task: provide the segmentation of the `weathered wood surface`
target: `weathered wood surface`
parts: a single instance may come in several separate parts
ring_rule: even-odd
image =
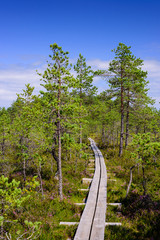
[[[85,189],[78,189],[78,191],[87,191],[85,192],[89,191],[89,188]]]
[[[75,235],[74,240],[103,240],[104,238],[105,222],[106,212],[106,208],[107,186],[107,174],[104,159],[100,151],[97,147],[95,143],[92,139],[89,139],[91,143],[91,146],[95,155],[95,173],[93,178],[85,207],[78,227]]]
[[[106,221],[105,226],[121,226],[122,224],[123,223],[115,222],[107,222]]]
[[[83,184],[91,183],[92,182],[92,178],[83,178],[82,181]]]

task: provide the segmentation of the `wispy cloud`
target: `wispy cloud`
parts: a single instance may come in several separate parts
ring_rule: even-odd
[[[39,80],[40,78],[35,70],[39,70],[40,73],[44,68],[44,66],[42,65],[33,64],[21,66],[22,65],[16,64],[18,65],[11,65],[5,66],[7,65],[0,66],[0,106],[3,107],[3,106],[8,107],[11,105],[14,100],[16,100],[17,96],[16,94],[22,92],[22,89],[25,89],[25,84],[31,83],[30,84],[35,87],[36,91],[40,89],[40,82]]]
[[[156,100],[155,107],[159,109],[160,107],[160,103],[159,105],[160,99],[159,95],[160,93],[160,61],[152,60],[145,60],[144,63],[143,69],[148,72],[148,76],[147,78],[149,81],[148,87],[150,88],[149,92],[149,96]]]
[[[148,77],[152,77],[153,78],[154,76],[154,79],[160,79],[160,61],[150,60],[145,60],[144,63],[143,69],[147,71],[148,73]]]
[[[9,107],[16,98],[16,93],[21,93],[23,88],[25,90],[25,84],[29,83],[36,88],[35,94],[40,90],[40,76],[36,74],[36,70],[41,73],[43,72],[46,67],[46,63],[41,61],[36,61],[29,64],[23,64],[7,65],[1,64],[0,67],[0,107],[6,106],[4,107]],[[150,91],[149,89],[149,94],[152,98],[156,99],[156,107],[159,108],[159,103],[160,99],[159,95],[160,91],[160,61],[146,60],[145,59],[143,69],[148,71],[148,80],[150,81],[149,85]],[[87,65],[89,65],[95,70],[99,69],[103,69],[107,70],[109,65],[109,61],[105,61],[98,59],[95,59],[87,61]],[[105,80],[101,77],[94,78],[94,83],[98,88],[98,93],[108,88]],[[74,71],[72,69],[71,73],[75,75]]]
[[[93,60],[89,60],[88,59],[87,64],[91,66],[92,68],[97,70],[98,69],[103,70],[107,70],[109,66],[109,62],[111,61],[104,61],[99,59],[95,59]]]

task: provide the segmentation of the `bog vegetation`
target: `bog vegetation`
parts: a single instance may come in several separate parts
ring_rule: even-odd
[[[122,227],[106,227],[105,239],[159,239],[160,211],[159,173],[160,141],[159,142],[160,111],[153,107],[154,100],[148,96],[147,80],[147,72],[142,70],[143,60],[134,56],[130,47],[120,43],[114,51],[115,57],[110,63],[108,69],[93,71],[91,67],[87,66],[86,59],[80,54],[75,65],[71,65],[69,61],[69,53],[64,51],[56,44],[50,45],[51,53],[46,70],[42,73],[38,73],[43,90],[37,95],[33,95],[34,87],[28,83],[22,93],[17,95],[17,99],[8,109],[0,108],[0,214],[0,239],[39,239],[44,240],[73,238],[76,230],[76,226],[65,227],[59,225],[59,221],[71,221],[78,222],[84,206],[75,206],[74,202],[83,202],[87,194],[78,190],[82,187],[81,179],[86,176],[91,177],[93,173],[87,167],[91,152],[88,137],[92,137],[96,141],[104,156],[108,172],[115,175],[116,182],[109,181],[107,188],[107,202],[123,202],[121,211],[112,206],[108,206],[107,211],[106,221],[122,221]],[[93,82],[94,77],[105,78],[109,85],[109,89],[98,94]]]

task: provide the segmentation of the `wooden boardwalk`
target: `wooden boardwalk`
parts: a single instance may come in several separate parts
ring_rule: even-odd
[[[103,240],[104,238],[105,224],[106,212],[106,208],[107,186],[107,174],[104,159],[100,151],[93,140],[89,139],[91,143],[91,146],[95,156],[95,171],[94,176],[92,181],[87,200],[82,216],[75,235],[74,240]]]

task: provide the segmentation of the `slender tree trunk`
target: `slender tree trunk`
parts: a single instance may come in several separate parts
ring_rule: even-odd
[[[58,127],[58,163],[59,175],[58,173],[59,177],[59,191],[60,199],[63,200],[62,185],[62,173],[61,158],[61,150],[62,152],[61,145],[61,127],[60,120],[58,120],[58,125],[57,123]],[[59,112],[58,116],[59,115],[58,119],[60,119],[60,112]]]
[[[57,170],[56,177],[58,175],[59,171],[59,162],[58,164],[59,160],[58,162],[58,157],[56,153],[55,154],[55,149],[56,148],[52,147],[52,155],[55,160],[57,164]]]
[[[132,182],[132,171],[137,165],[137,164],[133,166],[130,168],[130,180],[127,188],[126,197],[125,197],[126,199],[129,193]]]
[[[123,98],[123,94],[124,88],[123,90],[123,85],[122,72],[121,74],[121,126],[120,139],[119,154],[119,156],[122,156],[123,150],[123,142],[124,128],[124,107]]]
[[[82,89],[80,86],[80,120],[81,122],[81,114],[82,100]],[[79,138],[80,141],[81,146],[82,144],[82,123],[80,122],[80,140]],[[82,80],[80,80],[81,85],[82,84]],[[80,159],[81,157],[81,152],[80,154]]]
[[[53,159],[51,157],[51,172],[53,176]]]
[[[130,104],[129,99],[129,89],[128,92],[127,96],[128,94],[127,98],[128,96],[127,106],[127,108],[126,112],[127,110],[126,121],[126,134],[125,143],[125,147],[129,146],[128,145],[129,130],[129,102]]]
[[[120,140],[119,152],[119,156],[121,156],[123,152],[123,139],[124,125],[123,127],[124,120],[124,116],[125,115],[121,114],[121,127]]]
[[[115,128],[115,123],[113,121],[112,132],[112,137],[113,147],[115,151],[115,139],[114,134],[115,130],[114,132]]]
[[[57,124],[58,140],[58,163],[59,175],[58,173],[59,179],[59,190],[60,200],[63,200],[62,184],[62,173],[61,158],[61,154],[62,150],[61,145],[61,122],[60,124],[61,116],[60,112],[61,100],[61,79],[59,79],[59,83],[58,98],[58,115],[57,113],[58,120]]]

